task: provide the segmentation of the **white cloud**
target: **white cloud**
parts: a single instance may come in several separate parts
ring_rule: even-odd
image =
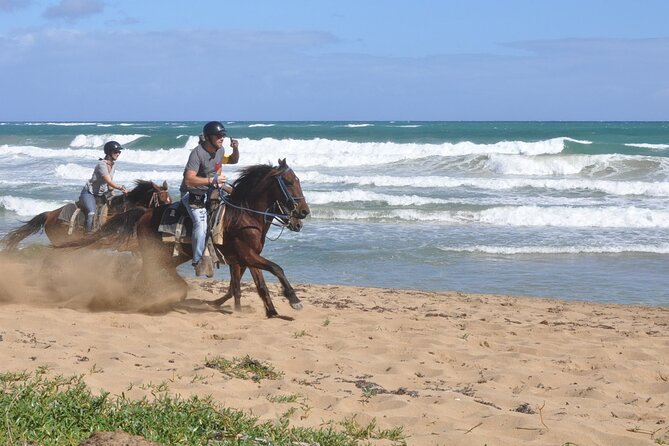
[[[58,19],[62,18],[70,20],[75,20],[79,18],[96,14],[103,12],[104,8],[104,3],[100,0],[60,0],[59,3],[46,9],[44,13],[45,18]]]
[[[0,0],[0,11],[12,11],[28,7],[31,3],[32,0]]]

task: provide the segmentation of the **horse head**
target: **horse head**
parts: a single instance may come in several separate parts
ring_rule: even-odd
[[[292,231],[299,232],[303,226],[302,220],[310,214],[310,210],[303,193],[299,179],[292,169],[288,166],[285,159],[279,159],[278,169],[276,176],[281,193],[277,202],[278,206],[282,213],[288,216],[287,224],[287,228]]]
[[[166,180],[161,187],[152,181],[142,180],[135,180],[136,187],[129,191],[126,198],[128,201],[136,205],[149,208],[153,207],[157,207],[164,204],[171,204],[172,202],[168,189],[168,186]]]
[[[167,204],[172,204],[172,200],[168,189],[168,185],[166,181],[164,181],[162,186],[158,186],[158,184],[152,183],[154,190],[155,202],[157,203],[153,206],[157,206]]]

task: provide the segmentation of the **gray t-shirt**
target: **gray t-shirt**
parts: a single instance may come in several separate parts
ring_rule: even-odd
[[[182,196],[187,192],[192,192],[200,195],[208,191],[209,186],[205,185],[190,188],[186,186],[185,179],[185,174],[187,170],[191,170],[195,171],[198,177],[207,178],[212,177],[221,167],[224,150],[220,149],[214,153],[210,153],[200,145],[199,145],[191,151],[184,172],[184,179],[181,184],[180,189]]]
[[[102,177],[107,176],[113,179],[113,177],[115,170],[115,164],[112,164],[110,169],[105,159],[101,159],[96,165],[92,176],[85,186],[88,191],[89,192],[94,195],[101,196],[108,193],[109,189],[107,184]]]

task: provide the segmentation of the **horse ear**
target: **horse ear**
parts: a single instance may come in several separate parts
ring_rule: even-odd
[[[279,159],[278,161],[279,163],[279,167],[285,167],[286,165],[286,158],[282,159]]]
[[[168,185],[166,180],[164,180],[162,187],[163,190],[168,190]]]

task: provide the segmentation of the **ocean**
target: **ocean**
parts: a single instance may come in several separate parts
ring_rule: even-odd
[[[669,122],[224,122],[229,134],[240,141],[240,163],[224,169],[233,180],[243,166],[286,159],[299,177],[312,212],[300,234],[272,229],[263,254],[283,267],[292,284],[311,283],[518,295],[625,304],[669,306]],[[189,151],[195,147],[203,122],[0,122],[0,237],[39,213],[77,199],[107,140],[116,140],[126,148],[118,160],[115,181],[131,187],[134,179],[167,181],[175,199]],[[43,234],[26,239],[22,246],[49,243]],[[194,276],[188,263],[178,269],[183,276]],[[215,278],[228,281],[228,269],[220,269]]]

